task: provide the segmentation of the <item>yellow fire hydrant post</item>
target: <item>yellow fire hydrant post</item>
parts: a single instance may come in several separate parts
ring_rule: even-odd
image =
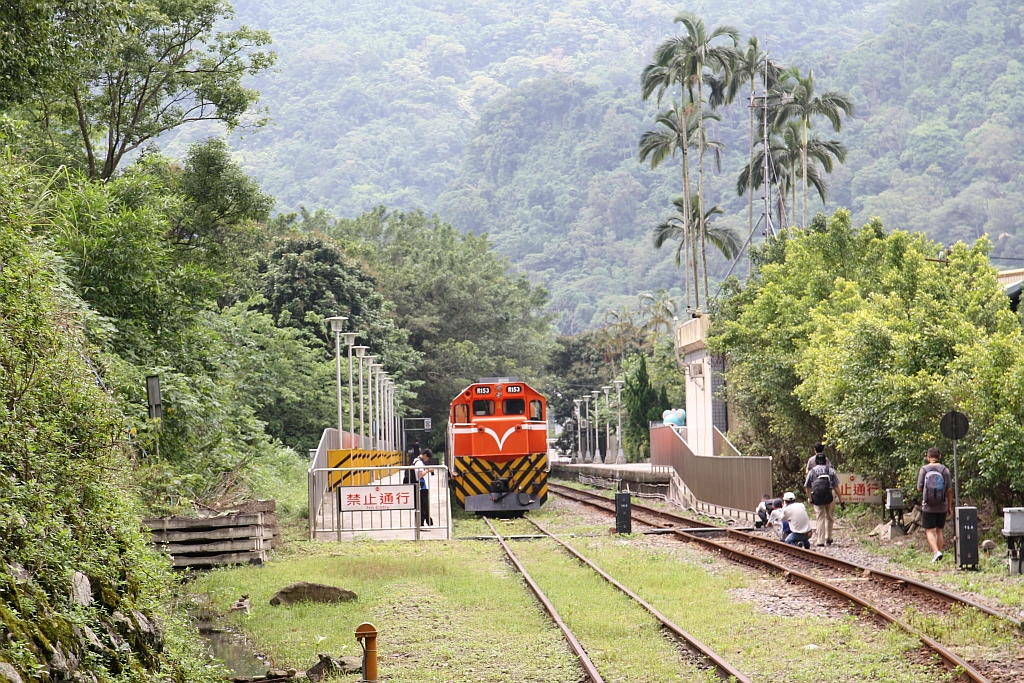
[[[377,630],[371,623],[363,623],[356,628],[355,637],[361,644],[363,651],[363,681],[366,683],[378,683],[377,640]]]

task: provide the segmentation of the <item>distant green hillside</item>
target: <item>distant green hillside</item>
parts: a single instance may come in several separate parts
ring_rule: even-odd
[[[653,116],[639,98],[638,77],[655,44],[673,31],[672,17],[682,7],[700,11],[700,6],[647,1],[596,3],[544,0],[440,2],[397,0],[388,3],[243,0],[235,3],[239,21],[271,31],[280,60],[277,72],[254,81],[276,124],[235,142],[242,163],[278,201],[280,210],[323,207],[340,216],[353,216],[376,205],[436,211],[462,229],[491,232],[495,243],[533,278],[553,290],[552,309],[562,314],[562,330],[578,330],[599,322],[605,310],[634,297],[638,291],[674,286],[680,280],[668,252],[651,252],[648,229],[666,214],[670,196],[677,191],[678,167],[669,164],[653,173],[635,162],[636,138]],[[727,22],[768,39],[774,56],[829,70],[866,30],[881,29],[889,0],[743,2],[730,0],[705,7],[707,23]],[[746,225],[746,201],[735,196],[735,173],[745,160],[746,110],[740,103],[729,110],[716,135],[729,145],[722,175],[711,183],[710,200],[723,204],[734,223]],[[728,266],[716,264],[720,277]]]
[[[840,60],[835,78],[857,98],[861,119],[852,126],[847,141],[851,150],[850,161],[834,178],[834,201],[852,207],[859,222],[874,214],[882,217],[887,226],[924,231],[948,245],[957,240],[971,241],[987,232],[994,244],[995,264],[1000,267],[1024,266],[1024,164],[1024,5],[1013,0],[980,0],[952,2],[940,0],[904,0],[895,8],[882,35],[870,37]]]

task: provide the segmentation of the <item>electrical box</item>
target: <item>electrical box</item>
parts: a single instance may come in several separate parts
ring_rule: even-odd
[[[886,510],[905,510],[905,505],[903,499],[903,493],[901,489],[890,488],[886,489],[885,506]]]
[[[956,530],[955,547],[957,564],[962,567],[971,567],[976,569],[979,563],[978,515],[976,507],[963,506],[955,508],[955,526]]]
[[[1024,535],[1024,508],[1004,508],[1004,523],[1003,532],[1007,535]]]
[[[617,492],[615,497],[616,509],[616,533],[623,534],[631,534],[631,501],[629,492]]]

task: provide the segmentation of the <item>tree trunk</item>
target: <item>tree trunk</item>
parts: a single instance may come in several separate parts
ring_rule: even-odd
[[[750,128],[748,174],[748,219],[749,227],[748,231],[749,239],[752,239],[754,229],[753,214],[753,194],[754,188],[753,177],[754,167],[753,169],[755,143],[754,139],[755,133],[755,114],[753,105],[754,99],[754,90],[755,76],[752,74],[750,82],[749,130]],[[748,275],[752,270],[752,260],[751,251],[748,247],[747,253],[748,255]],[[767,222],[764,227],[767,234]]]
[[[688,157],[687,151],[688,143],[688,124],[685,112],[685,86],[681,91],[681,97],[679,113],[679,123],[681,127],[683,143],[682,148],[682,178],[684,202],[685,209],[683,213],[683,234],[682,238],[684,253],[683,268],[686,307],[689,311],[691,302],[689,283],[689,262],[690,254],[689,245],[690,225],[689,204]]]
[[[697,77],[698,91],[697,106],[698,128],[698,148],[699,160],[698,171],[699,175],[698,184],[698,210],[699,232],[701,251],[701,264],[703,269],[704,291],[705,306],[708,302],[708,285],[705,238],[706,230],[704,208],[704,157],[705,139],[703,119],[702,77],[703,71],[703,65],[700,61],[697,66]]]
[[[807,223],[807,203],[808,199],[807,184],[807,121],[805,117],[802,126],[802,136],[801,155],[802,177],[803,201],[803,213],[802,228],[806,229]]]

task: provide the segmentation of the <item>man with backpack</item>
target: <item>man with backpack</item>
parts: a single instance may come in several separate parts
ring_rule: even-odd
[[[941,560],[943,556],[942,549],[944,545],[943,529],[948,515],[952,515],[952,478],[948,468],[939,462],[941,457],[939,449],[931,446],[927,452],[928,463],[919,469],[917,488],[922,495],[922,515],[921,526],[924,528],[929,546],[933,553],[933,562]]]
[[[816,454],[813,466],[808,473],[805,483],[805,489],[809,500],[814,506],[816,519],[815,544],[819,546],[831,545],[833,541],[832,536],[834,521],[834,509],[836,502],[844,506],[839,489],[839,482],[837,474],[828,462],[822,448],[819,452],[816,444]]]

